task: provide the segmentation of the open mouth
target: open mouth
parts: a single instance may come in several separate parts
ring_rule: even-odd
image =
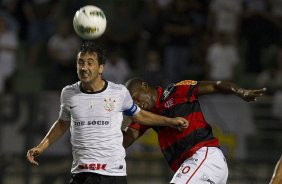
[[[87,78],[89,76],[88,73],[82,72],[80,72],[80,76],[83,78]]]

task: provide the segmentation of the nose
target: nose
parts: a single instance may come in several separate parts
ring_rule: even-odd
[[[81,70],[85,71],[86,69],[87,71],[87,66],[85,65],[84,64],[81,68]]]

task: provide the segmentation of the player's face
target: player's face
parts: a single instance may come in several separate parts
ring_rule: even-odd
[[[146,89],[142,88],[138,89],[140,90],[136,90],[133,94],[132,92],[132,97],[135,103],[141,108],[145,110],[150,111],[152,110],[155,104],[155,102],[152,97],[151,93]]]
[[[103,71],[104,68],[103,65],[99,65],[98,60],[97,54],[95,53],[83,53],[79,52],[77,58],[77,73],[79,78],[81,82],[87,83],[96,81],[97,79],[101,79],[101,75]]]

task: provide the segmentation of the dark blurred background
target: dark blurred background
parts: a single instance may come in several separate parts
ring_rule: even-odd
[[[203,80],[227,80],[232,81],[246,88],[268,87],[267,95],[256,102],[246,103],[234,96],[211,95],[200,98],[207,119],[212,126],[221,143],[229,164],[229,184],[264,184],[269,182],[275,164],[282,152],[282,15],[282,0],[82,0],[0,0],[0,118],[1,122],[0,135],[0,184],[68,184],[71,160],[71,153],[68,135],[52,146],[48,151],[38,158],[40,167],[31,167],[25,160],[26,150],[38,144],[58,116],[60,91],[64,86],[77,81],[75,61],[77,50],[83,40],[75,35],[72,25],[73,14],[82,6],[90,4],[100,7],[107,16],[107,29],[103,36],[96,40],[106,48],[108,60],[105,67],[104,78],[122,84],[130,77],[141,77],[155,85],[164,85],[186,79]],[[141,184],[164,184],[169,182],[173,174],[163,159],[156,142],[156,133],[148,131],[144,137],[127,150],[127,159],[128,183]],[[128,123],[125,119],[124,126]]]

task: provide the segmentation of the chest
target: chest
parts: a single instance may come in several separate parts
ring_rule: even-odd
[[[114,115],[112,114],[120,113],[122,112],[121,108],[122,104],[122,99],[118,96],[101,96],[97,95],[97,96],[93,95],[93,96],[85,98],[80,98],[76,97],[72,98],[69,104],[69,107],[72,118],[77,119],[75,118],[80,118],[97,116],[108,117]]]
[[[159,114],[163,114],[167,115],[172,116],[178,113],[183,114],[184,111],[186,115],[187,110],[190,109],[197,100],[196,91],[198,90],[195,90],[196,85],[188,86],[190,85],[182,85],[166,89],[163,93],[162,98],[160,99],[155,107],[154,112]]]

